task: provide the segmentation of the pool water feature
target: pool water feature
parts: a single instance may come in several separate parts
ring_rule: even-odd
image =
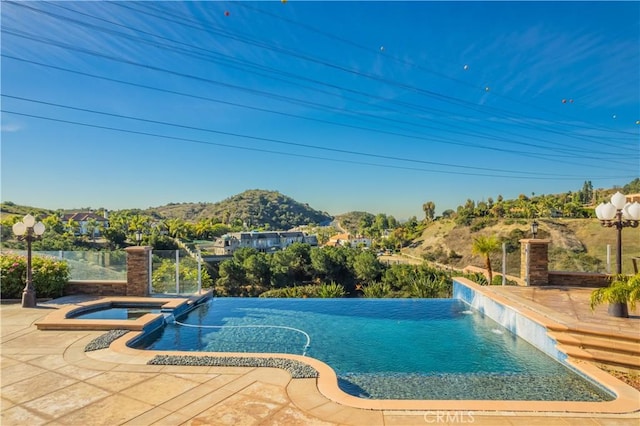
[[[146,349],[167,350],[306,354],[329,364],[336,372],[341,390],[363,398],[384,399],[466,399],[604,401],[613,399],[612,395],[567,368],[460,300],[456,299],[279,299],[224,298],[211,300],[135,344]]]

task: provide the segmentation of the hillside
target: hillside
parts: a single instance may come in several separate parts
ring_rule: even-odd
[[[16,216],[21,219],[27,214],[31,214],[38,217],[44,217],[55,213],[53,210],[48,210],[43,208],[27,206],[23,206],[17,205],[11,202],[4,202],[0,204],[0,219],[3,220]]]
[[[319,211],[312,208],[307,204],[303,204],[276,191],[256,190],[248,190],[216,203],[192,203],[170,204],[145,210],[144,213],[160,218],[179,218],[190,222],[194,222],[204,219],[217,219],[225,223],[231,224],[238,220],[250,227],[274,229],[287,229],[297,226],[309,224],[318,224],[331,221],[332,217],[328,213]]]
[[[507,270],[509,274],[519,275],[520,261],[520,248],[519,239],[530,238],[530,221],[522,219],[497,219],[489,225],[475,231],[476,227],[456,225],[453,220],[439,220],[432,223],[425,229],[420,237],[414,240],[410,246],[403,249],[403,253],[456,267],[463,267],[468,265],[483,266],[483,259],[470,253],[474,237],[481,235],[493,235],[507,243]],[[549,251],[550,268],[554,270],[585,271],[593,271],[604,272],[606,267],[606,246],[610,244],[612,268],[615,268],[616,229],[602,227],[596,219],[538,219],[539,225],[538,237],[551,240]],[[632,273],[631,258],[640,256],[640,233],[637,228],[628,228],[622,231],[623,241],[623,272]],[[495,270],[501,270],[501,253],[492,256]]]

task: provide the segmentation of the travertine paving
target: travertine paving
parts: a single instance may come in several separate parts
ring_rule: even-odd
[[[144,359],[132,360],[131,356],[106,349],[92,353],[84,353],[84,346],[104,331],[38,331],[34,323],[51,313],[51,308],[24,309],[17,304],[1,304],[0,309],[1,331],[0,375],[1,387],[1,425],[291,425],[417,425],[440,424],[511,425],[639,425],[639,412],[618,415],[591,413],[564,415],[559,414],[468,411],[458,410],[454,407],[446,410],[392,410],[355,408],[328,398],[318,391],[317,379],[292,379],[287,371],[271,368],[156,366],[144,364]],[[544,313],[552,315],[555,308],[560,310],[561,320],[589,321],[579,304],[584,304],[583,296],[578,293],[557,290],[558,297],[554,299],[552,290],[546,290],[543,301],[554,308]],[[516,288],[508,296],[521,303],[535,303],[538,291]],[[628,330],[640,324],[637,316],[628,320],[615,320],[616,327]],[[538,310],[549,309],[535,305]]]

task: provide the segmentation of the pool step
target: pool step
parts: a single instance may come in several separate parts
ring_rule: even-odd
[[[558,348],[564,352],[569,356],[580,359],[597,362],[609,365],[613,367],[640,370],[640,334],[637,336],[622,335],[602,332],[580,328],[581,329],[568,329],[564,331],[552,331],[548,334],[558,342]]]

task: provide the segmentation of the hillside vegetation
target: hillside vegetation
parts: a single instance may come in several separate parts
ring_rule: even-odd
[[[264,229],[285,230],[297,226],[309,224],[319,224],[330,221],[333,217],[327,213],[316,210],[276,191],[256,190],[248,190],[216,203],[192,203],[170,204],[165,206],[144,210],[143,213],[162,219],[180,219],[190,222],[195,222],[205,219],[212,219],[227,224],[240,223],[249,228],[254,227]]]
[[[531,220],[521,219],[497,219],[489,225],[481,228],[457,224],[453,219],[441,219],[427,225],[420,236],[401,251],[406,254],[459,268],[471,265],[483,267],[483,258],[471,254],[472,240],[478,236],[495,236],[502,242],[506,242],[507,254],[507,273],[519,276],[520,260],[520,239],[531,238],[530,228]],[[550,240],[549,257],[551,270],[602,272],[606,272],[606,261],[607,245],[611,246],[611,267],[615,271],[616,229],[603,227],[596,219],[559,219],[538,219],[539,229],[537,237]],[[640,257],[640,231],[636,228],[629,228],[622,231],[623,257],[623,273],[633,273],[632,257]],[[502,268],[501,253],[494,255],[495,268],[498,272]]]

